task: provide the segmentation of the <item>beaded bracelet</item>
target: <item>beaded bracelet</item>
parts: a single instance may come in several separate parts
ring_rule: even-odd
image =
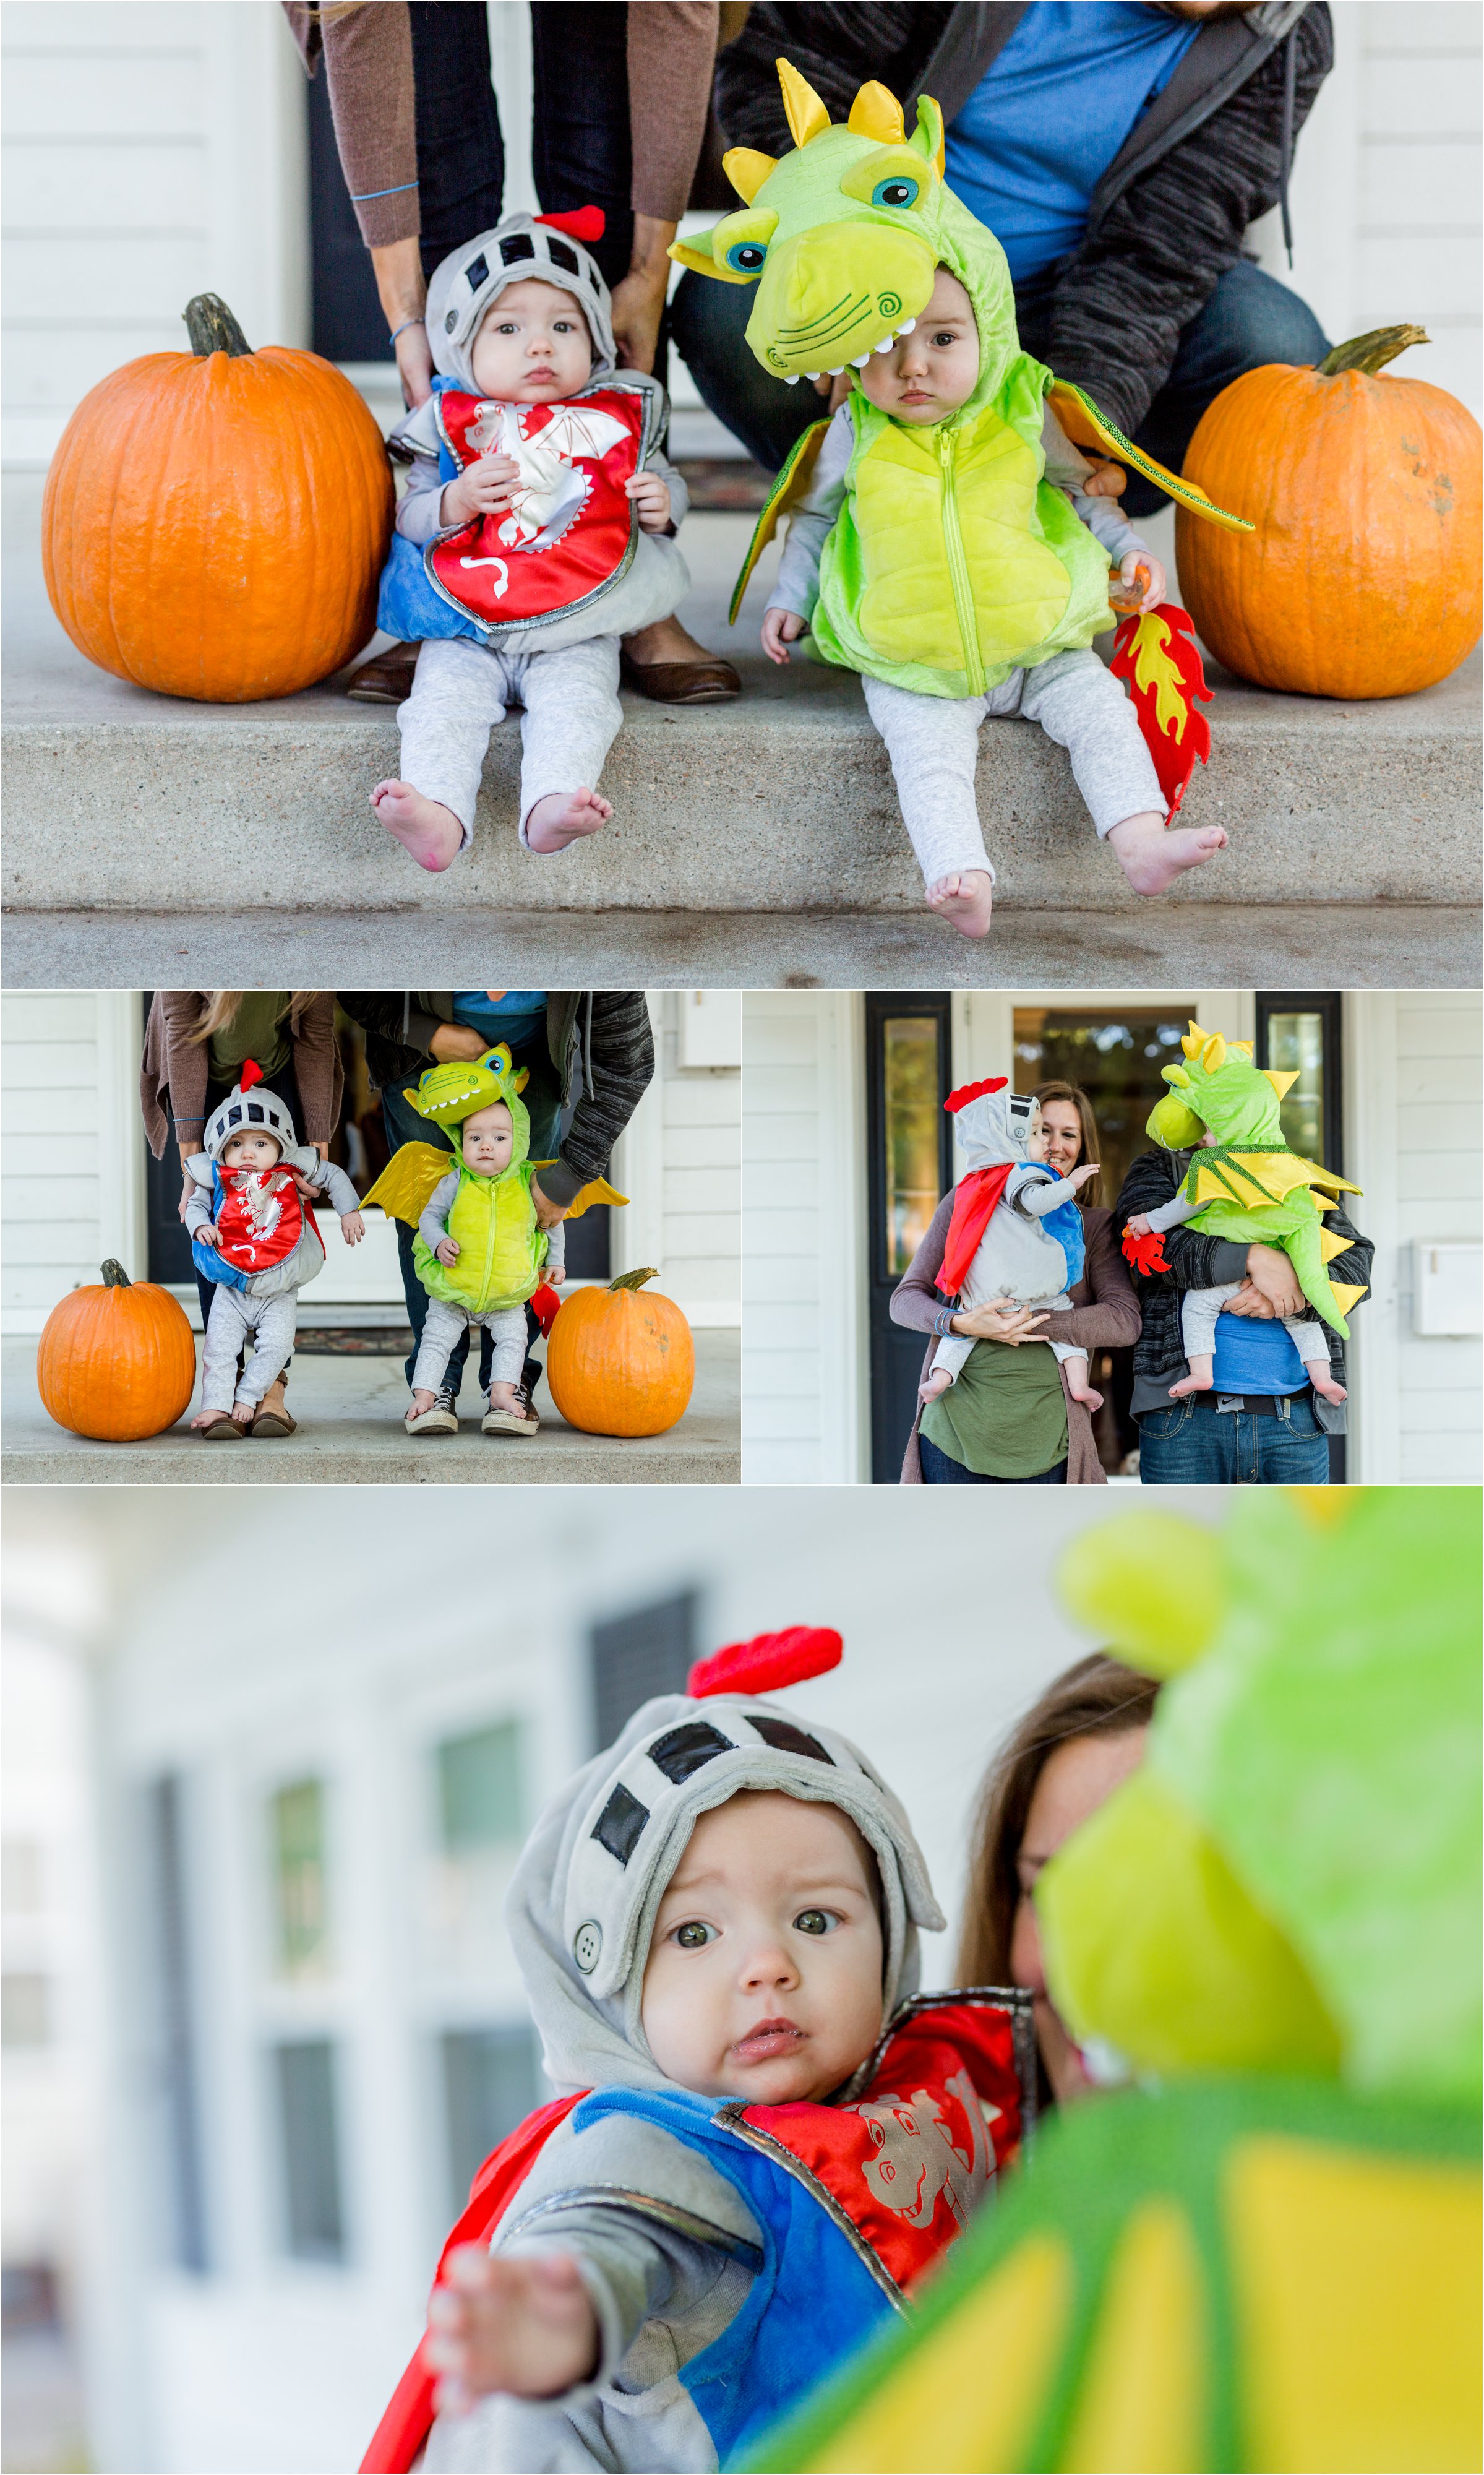
[[[408,319],[404,321],[392,331],[389,340],[394,344],[401,332],[405,331],[414,325],[426,325],[426,318],[420,315]]]

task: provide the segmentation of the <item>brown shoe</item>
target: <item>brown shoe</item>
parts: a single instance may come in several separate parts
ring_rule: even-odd
[[[375,657],[354,673],[347,685],[345,693],[352,699],[377,704],[399,704],[410,697],[420,646],[415,643],[399,643]]]
[[[741,695],[742,681],[733,665],[718,656],[697,661],[639,664],[620,647],[620,675],[623,683],[645,698],[668,704],[688,705],[734,699]]]
[[[297,1433],[297,1423],[285,1409],[276,1411],[265,1408],[258,1410],[248,1432],[251,1437],[256,1439],[288,1437]]]

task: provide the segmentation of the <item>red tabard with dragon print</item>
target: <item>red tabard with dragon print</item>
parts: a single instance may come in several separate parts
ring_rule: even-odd
[[[528,405],[502,404],[449,389],[437,397],[439,428],[461,472],[484,454],[513,456],[522,469],[511,507],[469,524],[427,547],[425,562],[431,578],[444,594],[485,626],[520,626],[581,603],[612,581],[628,558],[638,518],[623,487],[639,471],[645,418],[644,396],[621,388],[599,388],[570,402]]]
[[[217,1253],[235,1269],[249,1275],[260,1273],[285,1261],[301,1241],[305,1223],[319,1237],[312,1211],[303,1204],[298,1182],[290,1169],[274,1168],[263,1171],[219,1169],[221,1192],[214,1217],[218,1233]]]

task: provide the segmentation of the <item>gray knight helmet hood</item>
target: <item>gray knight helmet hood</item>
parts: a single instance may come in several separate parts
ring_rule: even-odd
[[[285,1102],[275,1092],[265,1088],[256,1062],[250,1059],[243,1066],[240,1081],[206,1123],[203,1139],[203,1154],[214,1164],[232,1136],[248,1133],[267,1134],[279,1142],[280,1165],[310,1174],[320,1166],[319,1156],[314,1147],[298,1143],[292,1115]]]
[[[954,1116],[954,1136],[968,1171],[1003,1164],[1024,1163],[1030,1158],[1026,1143],[1040,1122],[1040,1101],[1033,1094],[1012,1093],[1005,1077],[995,1077],[960,1088],[950,1093],[943,1107]]]
[[[570,293],[583,311],[593,344],[593,368],[587,385],[612,376],[617,364],[609,291],[595,260],[581,241],[548,220],[523,212],[507,216],[497,226],[467,242],[440,261],[430,281],[425,313],[430,352],[436,370],[476,396],[481,393],[472,368],[472,346],[484,317],[501,293],[515,283],[536,278]],[[590,208],[561,222],[600,216],[600,209]]]
[[[645,2040],[641,2017],[643,1981],[656,1913],[698,1818],[742,1791],[769,1791],[834,1805],[852,1820],[873,1852],[881,1878],[884,1938],[883,2026],[919,1979],[918,1931],[944,1928],[922,1854],[902,1806],[859,1749],[833,1728],[801,1724],[761,1692],[823,1672],[840,1659],[840,1636],[822,1629],[798,1627],[720,1652],[692,1670],[689,1694],[655,1698],[637,1711],[615,1744],[584,1767],[545,1809],[521,1857],[506,1903],[506,1923],[543,2042],[546,2074],[564,2093],[598,2085],[667,2086]]]

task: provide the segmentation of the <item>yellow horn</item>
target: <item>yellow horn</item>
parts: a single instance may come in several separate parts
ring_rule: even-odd
[[[722,158],[722,169],[734,188],[745,203],[750,205],[760,189],[777,167],[777,159],[750,148],[739,147],[727,151]]]
[[[1221,1070],[1227,1061],[1227,1045],[1224,1036],[1219,1033],[1213,1033],[1207,1037],[1202,1056],[1202,1063],[1207,1074],[1215,1074]]]
[[[905,126],[902,106],[880,81],[871,81],[859,88],[848,117],[848,127],[854,134],[869,137],[881,144],[905,144]]]
[[[779,58],[776,63],[789,125],[796,146],[802,148],[830,127],[829,111],[809,83],[786,59]]]
[[[1193,1060],[1198,1057],[1206,1041],[1207,1036],[1193,1018],[1189,1022],[1187,1035],[1182,1038],[1180,1043],[1182,1050],[1186,1057]]]
[[[1280,1101],[1299,1079],[1299,1069],[1283,1070],[1260,1069]]]
[[[1228,1043],[1229,1052],[1252,1064],[1253,1057],[1253,1042],[1233,1041]]]

